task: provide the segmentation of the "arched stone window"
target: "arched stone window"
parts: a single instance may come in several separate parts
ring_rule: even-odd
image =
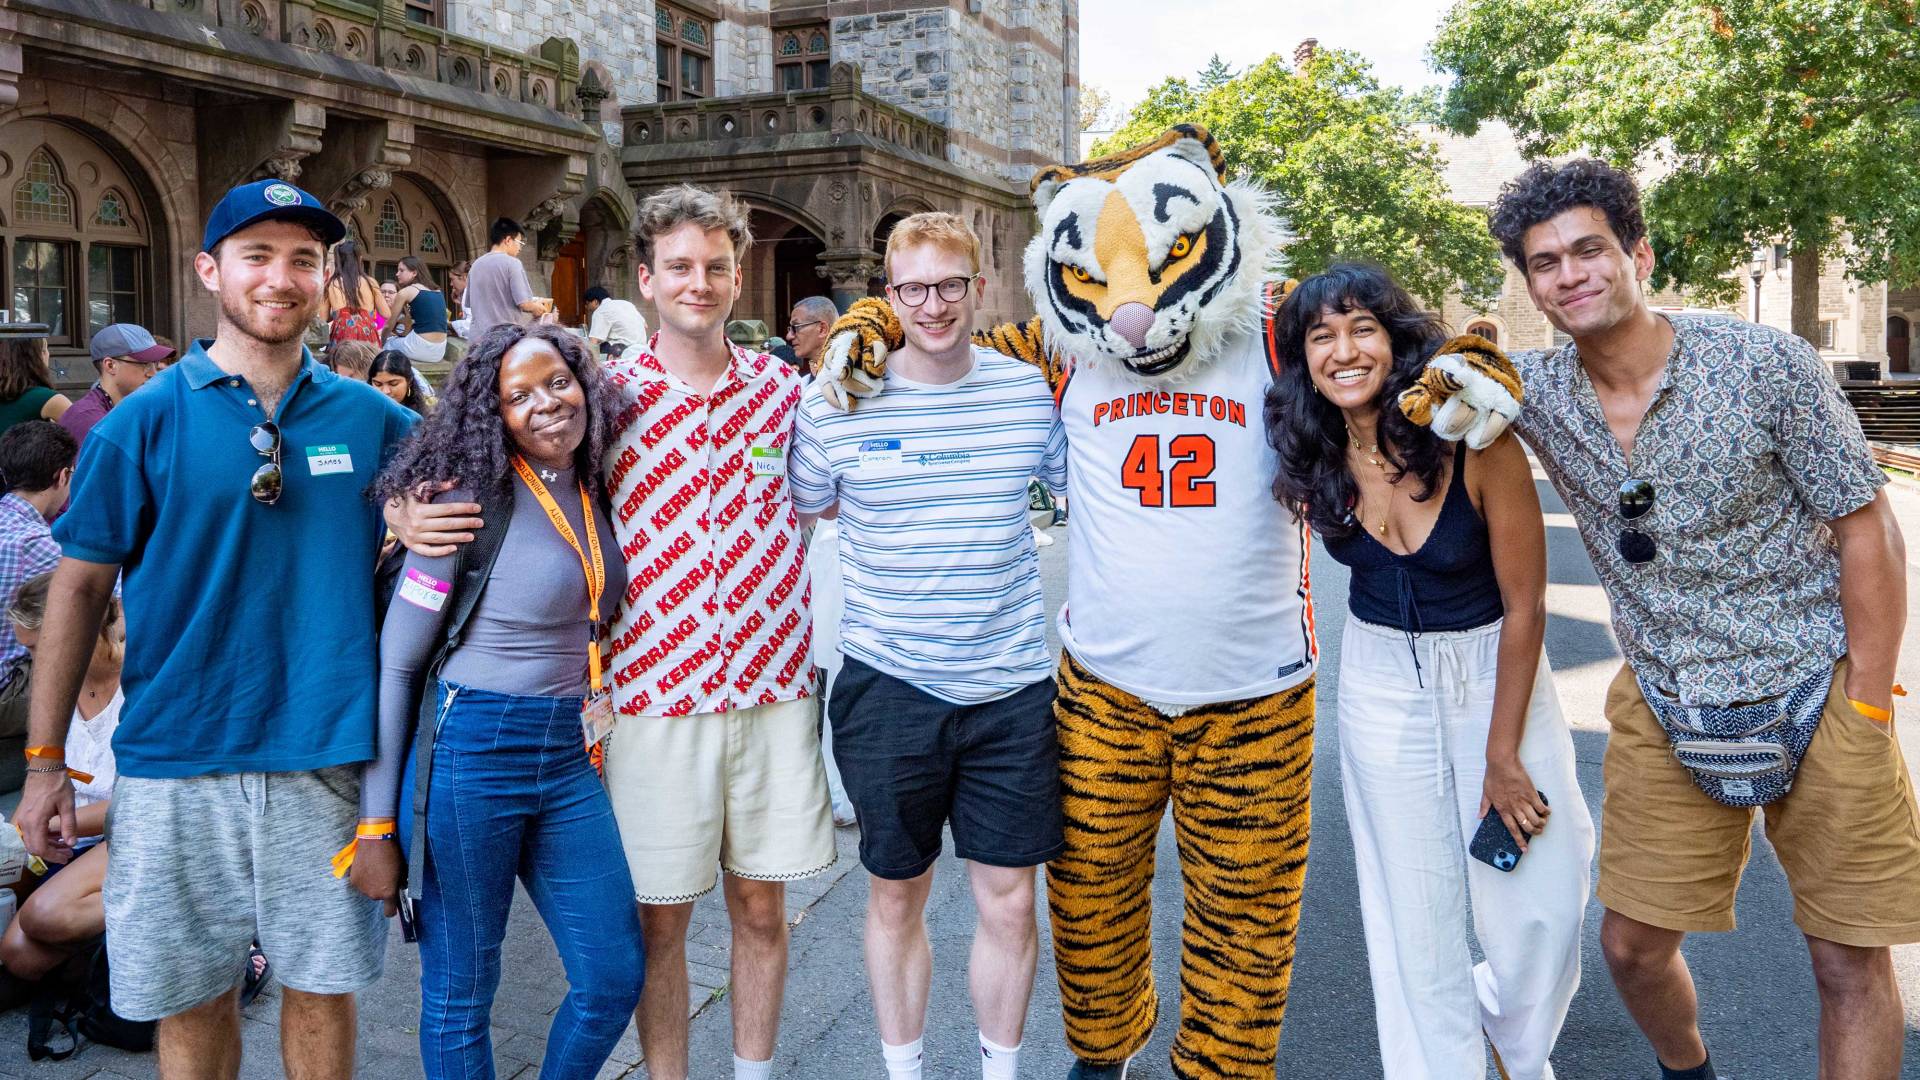
[[[1496,324],[1487,320],[1475,320],[1468,325],[1465,332],[1482,337],[1496,345],[1500,345],[1500,331]]]
[[[152,217],[133,181],[113,154],[83,133],[49,119],[0,121],[0,146],[34,149],[10,162],[0,153],[0,182],[8,214],[0,218],[0,298],[12,320],[44,322],[50,326],[57,382],[83,386],[93,376],[83,354],[92,332],[112,322],[133,322],[165,334],[169,328],[152,324],[160,313],[153,310]]]
[[[398,261],[407,254],[418,255],[432,273],[436,284],[444,286],[447,268],[466,255],[456,232],[422,182],[411,175],[395,174],[390,190],[377,196],[378,204],[346,219],[350,235],[364,241],[361,246],[372,265],[372,271],[379,282],[393,280]]]

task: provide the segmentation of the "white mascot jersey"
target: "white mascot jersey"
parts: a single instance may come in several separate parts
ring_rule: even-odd
[[[1060,409],[1069,444],[1069,546],[1067,603],[1060,616],[1061,637],[1075,659],[1100,679],[1155,704],[1194,706],[1259,697],[1295,686],[1313,675],[1317,656],[1309,589],[1307,531],[1271,494],[1278,457],[1265,438],[1261,407],[1271,376],[1260,334],[1246,333],[1205,369],[1162,389],[1094,365],[1070,371],[1060,391]],[[1115,577],[1116,567],[1130,568],[1129,577]]]

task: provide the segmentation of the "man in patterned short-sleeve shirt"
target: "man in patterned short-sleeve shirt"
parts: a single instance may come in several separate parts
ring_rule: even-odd
[[[1734,897],[1748,853],[1752,808],[1721,805],[1696,787],[1645,700],[1643,687],[1688,705],[1727,706],[1797,693],[1824,711],[1789,793],[1763,807],[1768,837],[1786,872],[1813,962],[1822,1008],[1821,1075],[1893,1080],[1899,1073],[1903,1019],[1888,946],[1920,940],[1920,814],[1891,724],[1892,686],[1905,615],[1904,548],[1857,419],[1819,356],[1801,339],[1732,318],[1654,313],[1643,288],[1654,263],[1632,178],[1595,160],[1535,166],[1504,189],[1491,228],[1525,278],[1535,306],[1573,342],[1559,349],[1515,355],[1526,393],[1516,424],[1571,511],[1608,594],[1626,662],[1609,692],[1600,878],[1604,952],[1623,1000],[1654,1048],[1664,1079],[1710,1080],[1715,1074],[1697,1022],[1697,1001],[1680,946],[1687,931],[1732,930]]]

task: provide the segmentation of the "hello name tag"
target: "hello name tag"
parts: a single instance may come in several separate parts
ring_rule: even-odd
[[[897,439],[869,439],[861,442],[858,449],[858,464],[862,466],[897,466],[903,463],[902,442]]]
[[[786,470],[784,448],[770,446],[752,446],[749,450],[749,462],[752,476],[785,476]]]
[[[354,469],[347,445],[322,445],[306,447],[306,453],[311,475],[317,476],[346,473],[351,473]]]
[[[438,612],[444,606],[450,591],[450,584],[439,580],[412,568],[408,568],[398,589],[398,595],[404,600],[429,611]]]

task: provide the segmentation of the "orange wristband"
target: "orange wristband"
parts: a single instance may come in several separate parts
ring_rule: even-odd
[[[64,761],[64,748],[59,746],[39,746],[25,748],[24,755],[30,760],[35,758]]]
[[[1856,699],[1848,698],[1849,703],[1858,711],[1870,719],[1883,724],[1891,722],[1894,714],[1888,709],[1883,709],[1860,701]],[[1901,697],[1907,696],[1903,686],[1896,684],[1891,689],[1892,696]]]

